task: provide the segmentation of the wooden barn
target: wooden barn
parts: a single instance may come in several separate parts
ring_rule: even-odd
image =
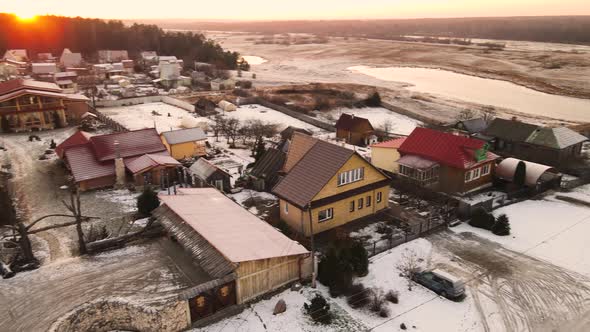
[[[226,306],[233,303],[242,304],[289,283],[309,277],[312,269],[310,253],[303,246],[287,237],[269,224],[256,217],[214,188],[179,189],[178,195],[160,195],[162,205],[153,213],[167,230],[185,249],[199,266],[214,279],[209,283],[211,287],[201,285],[192,290],[188,299],[193,322],[212,313],[211,306],[221,295]],[[201,296],[199,290],[209,289],[223,284],[223,290],[219,290],[220,294]]]

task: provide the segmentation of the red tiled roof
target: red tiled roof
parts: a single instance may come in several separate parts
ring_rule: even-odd
[[[345,130],[350,131],[356,131],[359,127],[360,129],[365,122],[373,131],[373,127],[368,119],[344,113],[343,113],[338,120],[335,125],[336,128]]]
[[[467,169],[478,163],[484,162],[475,160],[475,151],[484,147],[485,142],[475,139],[451,134],[425,128],[416,128],[406,139],[400,147],[399,150],[402,155],[410,154],[433,160],[442,164],[453,167],[463,169]],[[488,151],[486,161],[492,160],[499,157]]]
[[[71,147],[80,145],[88,143],[91,136],[89,133],[82,131],[77,131],[77,132],[58,145],[55,150],[56,154],[63,159],[65,150]]]
[[[392,148],[396,149],[400,147],[402,143],[406,140],[406,137],[401,137],[403,138],[399,138],[386,141],[371,145],[371,147],[388,148]]]
[[[94,156],[90,143],[81,145],[73,146],[65,150],[65,155],[73,176],[76,182],[108,176],[115,176],[115,171],[114,162],[110,161],[102,163],[98,162]]]
[[[0,95],[2,95],[17,91],[22,89],[37,90],[49,92],[62,93],[62,89],[54,83],[44,82],[26,79],[19,78],[17,79],[10,80],[0,83]]]
[[[114,160],[116,156],[115,147],[115,142],[119,142],[119,152],[121,157],[125,158],[147,154],[151,154],[166,150],[156,130],[152,128],[145,129],[127,132],[96,136],[91,137],[90,141],[97,159],[101,162],[109,160]]]

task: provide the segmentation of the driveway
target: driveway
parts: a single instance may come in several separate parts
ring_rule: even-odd
[[[469,286],[471,295],[474,299],[482,320],[485,331],[552,331],[556,330],[571,331],[588,331],[590,327],[590,278],[583,275],[552,264],[546,261],[532,257],[507,249],[496,243],[467,232],[457,234],[450,231],[445,231],[428,237],[438,252],[451,254],[451,262],[434,264],[464,278]]]

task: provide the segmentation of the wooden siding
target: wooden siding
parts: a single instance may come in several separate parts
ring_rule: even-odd
[[[163,134],[161,135],[161,139],[163,143],[166,147],[170,154],[174,159],[181,160],[186,158],[190,158],[198,156],[202,156],[206,154],[205,143],[195,142],[187,142],[175,144],[170,145],[167,141]]]
[[[82,181],[78,183],[79,188],[81,191],[85,191],[90,190],[102,188],[114,186],[115,182],[115,177],[114,175],[110,175],[108,176]]]
[[[438,190],[449,193],[464,193],[491,183],[495,167],[495,161],[488,162],[490,166],[490,173],[475,180],[469,182],[465,182],[465,173],[471,170],[464,170],[445,166],[441,166],[439,176],[439,183]],[[480,168],[486,164],[481,164],[473,168]]]
[[[305,255],[281,257],[240,263],[236,271],[237,277],[236,281],[237,297],[237,303],[241,304],[278,288],[286,284],[300,279],[304,270],[309,271],[309,267],[303,269],[303,264],[311,264],[311,260],[305,260]]]

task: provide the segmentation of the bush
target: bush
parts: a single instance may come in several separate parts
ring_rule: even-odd
[[[143,216],[149,216],[153,210],[159,206],[160,202],[156,192],[155,193],[150,186],[146,186],[142,194],[138,196],[137,201],[137,206],[139,214]]]
[[[311,316],[314,321],[319,322],[325,324],[330,324],[332,317],[330,310],[330,306],[324,298],[324,297],[319,294],[315,294],[317,295],[312,299],[310,304],[304,303],[304,308],[307,314]]]
[[[384,296],[382,291],[380,289],[379,291],[375,291],[373,292],[371,298],[370,296],[369,310],[370,310],[375,313],[380,314],[384,309],[387,310],[387,304]]]
[[[480,207],[476,209],[473,213],[469,222],[470,225],[474,227],[481,228],[489,230],[491,230],[495,223],[495,218],[489,213],[484,209]]]
[[[318,278],[321,283],[329,287],[331,296],[338,296],[349,293],[352,286],[352,281],[354,276],[364,276],[368,274],[368,254],[361,242],[348,238],[333,241],[332,248],[329,248],[327,253],[322,258],[318,267]]]
[[[491,230],[496,235],[502,236],[506,236],[510,234],[510,226],[508,217],[504,214],[501,214],[496,220],[496,221]]]
[[[396,304],[400,303],[399,302],[399,293],[393,290],[389,290],[385,295],[385,299],[390,302]]]
[[[370,304],[372,296],[373,296],[373,292],[371,288],[365,288],[363,284],[359,283],[360,284],[355,284],[351,286],[347,299],[347,303],[353,308],[357,309],[366,307]]]
[[[380,96],[378,92],[374,92],[370,97],[365,100],[364,104],[368,107],[377,107],[381,106],[381,100]]]
[[[385,318],[389,317],[390,313],[390,311],[389,307],[385,306],[382,306],[379,312],[379,316],[383,318]]]

